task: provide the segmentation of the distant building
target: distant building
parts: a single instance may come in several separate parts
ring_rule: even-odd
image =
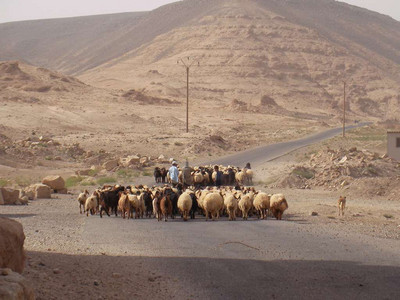
[[[396,131],[388,131],[387,134],[387,153],[389,157],[394,159],[400,161],[400,130]]]

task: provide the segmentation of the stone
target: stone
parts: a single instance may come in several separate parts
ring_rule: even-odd
[[[140,157],[135,155],[131,156],[130,156],[123,158],[121,158],[120,161],[121,165],[125,167],[129,167],[131,165],[136,164],[140,162]]]
[[[19,190],[10,189],[6,188],[1,188],[0,191],[2,195],[3,200],[5,205],[14,205],[19,200],[19,196],[20,192]]]
[[[310,215],[313,216],[318,216],[318,213],[316,212],[311,212]]]
[[[23,248],[25,237],[22,226],[19,222],[6,218],[0,218],[0,268],[10,268],[15,272],[22,273],[24,269],[25,263],[25,253]]]
[[[34,188],[35,192],[35,199],[50,199],[51,197],[51,189],[48,185],[42,184],[36,184]]]
[[[103,168],[107,170],[107,171],[111,171],[117,167],[118,167],[118,160],[110,160],[108,161],[103,164]]]
[[[149,161],[148,157],[145,156],[139,159],[141,160],[140,161],[139,160],[140,164],[145,164]]]
[[[79,170],[75,172],[76,175],[81,176],[89,176],[89,175],[92,171],[92,169],[85,169],[83,170]]]
[[[61,190],[65,188],[65,180],[60,176],[57,175],[53,176],[49,176],[45,177],[42,181],[43,184],[47,185],[52,189],[56,191]]]
[[[26,279],[21,275],[17,273],[13,272],[7,272],[8,274],[4,276],[4,269],[0,269],[2,276],[0,276],[0,299],[5,300],[34,300],[35,298],[34,291]]]

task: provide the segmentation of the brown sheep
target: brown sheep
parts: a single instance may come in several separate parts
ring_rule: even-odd
[[[128,195],[123,192],[120,192],[120,195],[118,203],[118,209],[121,213],[121,215],[124,220],[127,213],[128,217],[126,218],[130,219],[131,215],[131,203],[130,203]]]
[[[160,205],[161,214],[159,214],[159,221],[162,217],[163,216],[166,223],[168,219],[168,215],[171,215],[172,218],[172,202],[170,198],[170,194],[166,194],[161,198]]]

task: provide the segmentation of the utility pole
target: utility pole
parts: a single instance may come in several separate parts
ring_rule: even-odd
[[[186,133],[190,132],[189,131],[189,78],[190,68],[195,62],[194,60],[190,61],[190,57],[187,57],[187,61],[186,62],[182,59],[180,59],[176,62],[179,64],[180,62],[185,66],[187,75],[187,95],[186,112]],[[199,62],[196,63],[199,65]]]
[[[345,137],[345,129],[346,113],[346,81],[343,81],[344,87],[344,91],[343,108],[343,137]]]

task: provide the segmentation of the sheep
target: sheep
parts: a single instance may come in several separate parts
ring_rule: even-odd
[[[193,175],[194,184],[197,185],[202,185],[204,181],[204,176],[199,172],[195,172]]]
[[[253,176],[254,174],[252,170],[250,169],[246,169],[246,176],[247,184],[252,185],[253,185]]]
[[[135,209],[135,219],[142,217],[143,217],[144,211],[144,205],[143,201],[141,201],[137,195],[129,194],[127,195],[131,208],[131,213],[130,211],[131,217],[132,219],[133,215],[133,209]]]
[[[253,204],[258,213],[258,218],[265,219],[267,218],[267,210],[271,209],[270,208],[270,195],[268,195],[265,193],[258,193],[255,198]]]
[[[212,218],[213,221],[216,218],[214,217],[219,218],[220,210],[223,209],[223,205],[224,203],[223,198],[221,194],[217,192],[211,192],[213,193],[209,193],[205,196],[203,204],[206,216],[206,222],[208,219],[209,212]]]
[[[235,178],[238,185],[244,185],[247,179],[246,170],[245,168],[244,170],[240,171],[235,174]]]
[[[288,209],[288,204],[283,194],[275,194],[271,196],[270,201],[270,209],[273,215],[277,220],[281,220],[282,219],[282,215],[285,210]]]
[[[346,197],[340,196],[338,200],[338,213],[339,217],[340,215],[344,216],[344,212],[346,203]]]
[[[229,216],[229,220],[236,220],[236,212],[238,208],[238,202],[234,194],[230,193],[226,193],[225,197],[224,198],[224,205]]]
[[[85,204],[84,212],[86,212],[87,217],[89,213],[90,210],[91,215],[96,214],[94,213],[98,210],[99,202],[100,195],[99,195],[98,191],[94,191],[91,196],[90,196],[86,199]]]
[[[80,214],[84,213],[84,210],[87,197],[88,199],[89,193],[86,189],[84,192],[80,193],[77,199],[79,203],[80,213]]]
[[[166,194],[161,198],[160,205],[159,204],[160,208],[161,214],[159,214],[159,222],[162,217],[163,216],[166,223],[169,215],[173,216],[172,215],[172,203],[170,199],[170,194]],[[161,218],[160,217],[161,215]]]
[[[240,198],[239,203],[238,201],[238,206],[242,213],[243,220],[247,220],[248,218],[248,213],[251,208],[252,208],[252,204],[251,199],[249,195],[242,195]]]
[[[184,221],[187,221],[188,219],[189,213],[192,207],[192,200],[191,196],[188,192],[184,192],[179,196],[177,204],[179,210],[183,216]]]
[[[131,215],[131,206],[128,195],[123,192],[120,192],[120,195],[118,203],[118,209],[121,213],[122,218],[125,219],[127,213],[128,217],[126,218],[130,219]]]

